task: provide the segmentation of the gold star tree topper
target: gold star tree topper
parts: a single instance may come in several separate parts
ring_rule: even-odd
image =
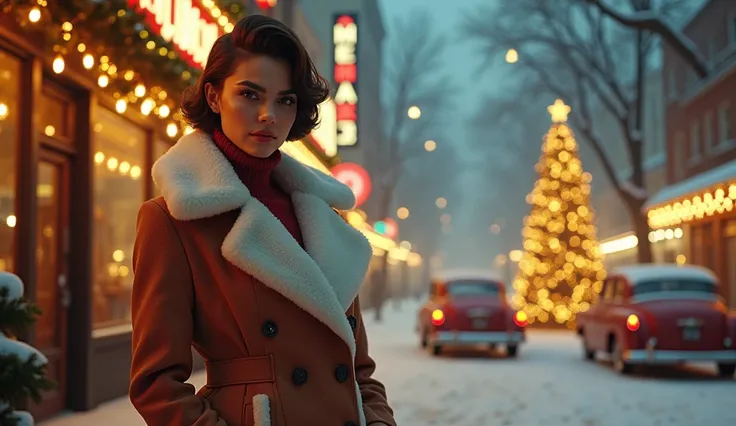
[[[571,110],[571,108],[564,103],[561,99],[557,99],[554,104],[549,106],[547,109],[551,116],[553,123],[563,123],[567,122],[567,117]]]

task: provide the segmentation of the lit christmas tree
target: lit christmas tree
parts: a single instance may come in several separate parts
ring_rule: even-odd
[[[513,284],[516,291],[512,302],[527,314],[529,322],[565,324],[572,329],[577,312],[586,311],[595,295],[600,292],[605,274],[593,220],[594,214],[589,205],[591,175],[583,170],[574,135],[566,124],[571,108],[558,99],[548,110],[552,116],[553,123],[544,141],[539,162],[536,167],[539,177],[532,192],[527,197],[527,202],[532,206],[530,214],[524,219],[523,239],[524,253],[519,263],[519,272]]]
[[[44,377],[48,360],[41,352],[29,345],[14,339],[16,335],[33,324],[40,312],[36,306],[26,301],[23,297],[24,286],[21,280],[15,275],[5,272],[0,272],[0,426],[30,426],[34,424],[33,417],[27,412],[14,410],[18,405],[26,402],[29,398],[39,403],[41,399],[41,391],[50,389],[55,385]]]

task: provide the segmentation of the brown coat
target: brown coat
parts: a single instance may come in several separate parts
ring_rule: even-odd
[[[133,291],[133,352],[130,399],[149,426],[327,426],[368,425],[378,422],[396,425],[382,384],[371,377],[376,366],[368,353],[367,340],[357,297],[372,251],[364,236],[344,222],[332,209],[351,209],[355,197],[345,185],[286,156],[273,174],[281,187],[291,195],[305,243],[306,252],[271,213],[251,195],[207,135],[197,132],[184,137],[154,165],[153,175],[164,196],[147,202],[140,208],[133,264],[135,275]],[[192,386],[185,383],[192,370],[191,345],[206,359],[208,383],[196,396]]]

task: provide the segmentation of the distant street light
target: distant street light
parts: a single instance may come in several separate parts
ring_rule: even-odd
[[[427,152],[431,152],[435,150],[436,148],[436,142],[432,140],[427,140],[424,145],[424,147]]]
[[[421,114],[421,110],[418,106],[414,105],[415,106],[411,106],[408,110],[408,117],[415,120],[420,118]]]
[[[500,225],[496,224],[492,224],[490,227],[490,231],[494,234],[499,234],[501,230],[501,229]]]
[[[397,217],[400,219],[407,219],[409,216],[409,209],[405,207],[400,207],[397,211]]]
[[[441,215],[440,220],[443,224],[447,225],[450,224],[451,220],[451,216],[449,214],[445,213],[446,214]]]
[[[514,49],[509,49],[506,54],[505,58],[507,63],[516,63],[518,60],[518,52]]]
[[[445,198],[441,197],[438,197],[435,202],[436,206],[440,209],[443,209],[447,207],[447,201]]]
[[[521,250],[515,249],[517,250],[511,250],[509,253],[509,259],[514,262],[519,262],[522,258],[523,254]]]

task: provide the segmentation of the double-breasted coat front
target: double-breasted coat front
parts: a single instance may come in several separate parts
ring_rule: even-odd
[[[329,176],[308,167],[285,155],[274,171],[274,179],[291,197],[304,240],[303,248],[259,200],[253,197],[207,133],[195,132],[184,137],[153,165],[153,178],[164,196],[146,202],[140,209],[133,257],[134,279],[132,303],[133,325],[133,351],[130,399],[149,426],[363,426],[379,422],[396,425],[382,384],[371,377],[376,367],[368,352],[368,345],[357,296],[372,250],[363,235],[349,225],[332,209],[351,209],[355,199],[350,189]],[[192,386],[185,383],[192,371],[191,346],[206,360],[207,384],[196,396]]]

